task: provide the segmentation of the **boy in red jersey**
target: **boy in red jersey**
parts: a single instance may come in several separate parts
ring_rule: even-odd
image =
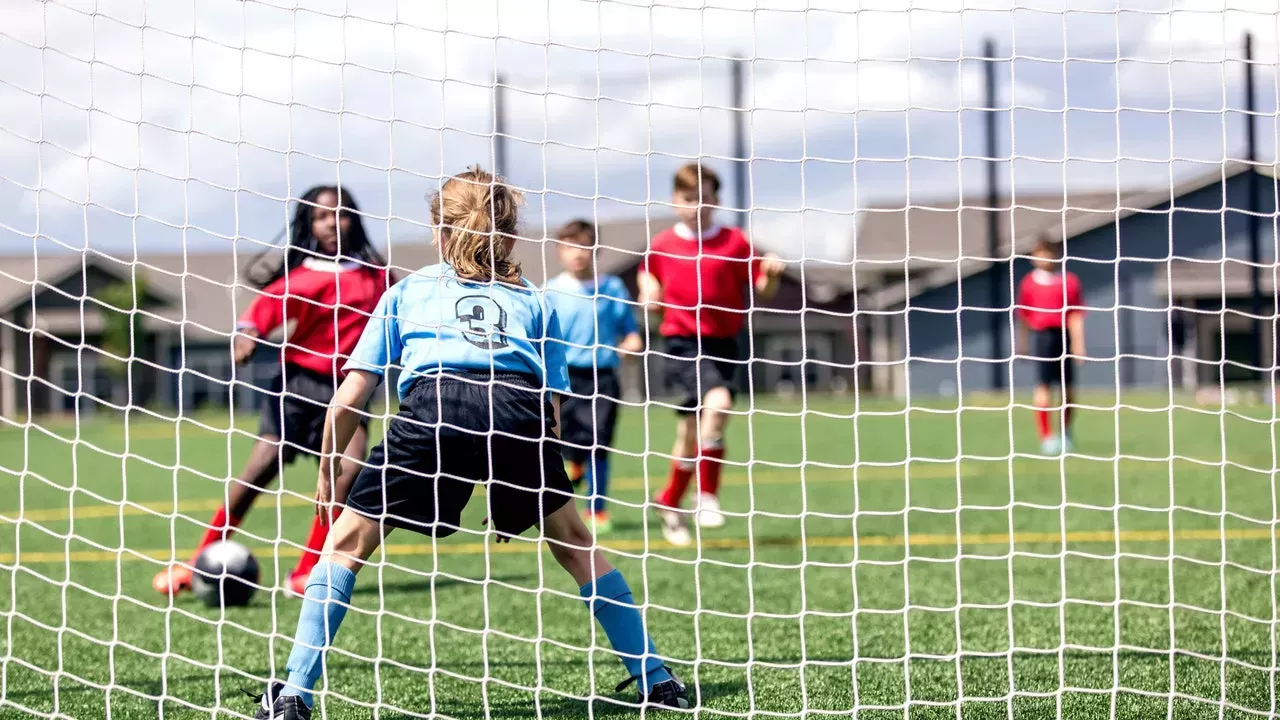
[[[261,291],[238,321],[234,349],[235,363],[243,365],[249,360],[260,340],[289,322],[295,326],[283,345],[281,374],[270,398],[263,403],[257,441],[239,478],[229,484],[226,505],[217,509],[189,564],[173,564],[153,577],[153,588],[161,593],[175,595],[190,588],[192,567],[203,548],[232,534],[261,492],[277,475],[281,465],[291,464],[300,452],[319,457],[325,416],[336,387],[344,375],[341,369],[390,281],[383,261],[368,241],[354,201],[346,191],[329,185],[309,189],[297,205],[283,262],[265,277],[250,278]],[[329,525],[319,516],[315,518],[301,559],[289,576],[288,589],[300,594],[324,544]],[[345,450],[347,471],[337,482],[348,487],[365,456],[367,433],[363,425]]]
[[[1042,452],[1048,456],[1071,451],[1070,427],[1074,394],[1075,365],[1085,354],[1083,296],[1079,279],[1073,274],[1062,269],[1058,244],[1043,240],[1032,252],[1033,270],[1022,280],[1018,295],[1017,312],[1020,319],[1019,347],[1034,358],[1039,373],[1034,395]],[[1059,435],[1052,434],[1049,406],[1052,398],[1052,387],[1055,383],[1062,388],[1062,411]]]
[[[721,183],[716,173],[696,162],[679,168],[673,182],[673,204],[680,223],[654,237],[639,274],[640,303],[663,316],[659,333],[664,337],[668,381],[683,394],[668,483],[655,499],[665,538],[673,545],[684,546],[693,542],[679,505],[696,470],[699,481],[697,520],[700,527],[719,527],[725,523],[718,497],[722,461],[725,456],[724,431],[734,399],[734,376],[742,360],[737,340],[754,297],[767,299],[773,296],[785,264],[773,254],[757,257],[746,235],[739,229],[714,225],[713,218]]]

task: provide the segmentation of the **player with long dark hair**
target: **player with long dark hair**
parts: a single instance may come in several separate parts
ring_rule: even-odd
[[[297,202],[282,260],[268,271],[250,271],[248,280],[259,290],[256,298],[239,319],[234,345],[235,363],[246,364],[264,338],[290,322],[294,327],[281,349],[280,373],[261,412],[258,439],[240,476],[228,483],[225,504],[216,510],[190,564],[172,564],[154,576],[153,587],[161,593],[176,594],[189,589],[194,560],[205,547],[232,534],[263,489],[278,476],[281,466],[292,463],[299,453],[319,455],[326,408],[345,373],[342,369],[364,326],[390,282],[385,262],[368,240],[355,200],[347,190],[333,186],[317,186],[307,191]],[[329,525],[316,517],[297,566],[290,575],[289,587],[300,594],[323,545]],[[368,435],[363,425],[355,432],[345,450],[353,458],[364,458]],[[350,471],[336,481],[349,485],[355,474],[355,463],[349,463]]]

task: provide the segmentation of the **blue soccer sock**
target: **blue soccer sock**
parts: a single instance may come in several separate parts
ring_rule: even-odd
[[[599,513],[605,511],[607,502],[609,479],[609,456],[607,452],[601,451],[594,451],[592,455],[590,468],[587,473],[588,493],[591,511]]]
[[[636,606],[629,586],[620,571],[614,570],[581,587],[580,592],[592,613],[599,622],[614,650],[622,655],[622,663],[631,677],[638,677],[642,693],[646,696],[652,687],[671,678],[661,658],[657,657],[654,643],[645,630],[640,612]]]
[[[342,566],[322,561],[314,567],[309,577],[292,650],[287,662],[288,679],[282,695],[299,695],[309,707],[313,704],[312,690],[322,673],[324,656],[345,616],[356,578],[355,573]]]

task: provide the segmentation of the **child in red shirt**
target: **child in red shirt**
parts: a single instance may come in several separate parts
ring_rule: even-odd
[[[667,379],[682,394],[669,483],[655,499],[666,540],[677,547],[693,542],[679,507],[695,470],[699,478],[698,523],[701,527],[719,527],[725,523],[718,498],[721,464],[725,456],[724,431],[733,403],[737,368],[744,363],[737,340],[754,296],[765,300],[776,294],[778,279],[786,265],[774,255],[756,256],[746,235],[739,229],[714,225],[713,216],[721,183],[716,173],[698,163],[683,166],[674,176],[673,204],[680,223],[654,237],[639,274],[640,301],[647,309],[663,314],[659,332],[663,337]]]
[[[1085,356],[1083,295],[1078,277],[1062,269],[1058,244],[1046,241],[1040,243],[1032,252],[1033,269],[1021,282],[1018,296],[1017,313],[1020,320],[1019,347],[1034,359],[1039,374],[1033,400],[1037,410],[1037,419],[1043,454],[1054,455],[1071,450],[1070,426],[1076,364]],[[1062,388],[1062,412],[1059,435],[1052,435],[1049,411],[1053,384]]]
[[[263,403],[257,441],[239,478],[229,484],[226,505],[217,509],[190,563],[172,565],[154,576],[153,587],[160,593],[175,595],[189,589],[195,559],[205,547],[232,534],[263,489],[277,476],[281,465],[292,463],[300,452],[319,457],[325,413],[342,376],[341,369],[391,280],[385,269],[386,263],[370,245],[353,198],[343,189],[320,185],[304,194],[297,206],[284,259],[274,271],[254,283],[261,291],[239,320],[234,345],[234,362],[245,365],[263,337],[288,323],[295,324],[282,350],[281,375],[271,397]],[[303,554],[289,578],[289,588],[300,595],[326,539],[329,525],[319,516],[315,517]],[[348,487],[366,454],[367,431],[362,426],[344,452],[351,459],[338,483]]]

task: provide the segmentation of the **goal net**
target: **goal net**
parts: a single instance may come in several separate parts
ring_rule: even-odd
[[[300,606],[290,575],[308,563],[317,467],[303,440],[273,444],[260,409],[280,406],[282,365],[300,345],[297,322],[273,322],[242,365],[246,314],[299,226],[325,214],[312,186],[340,186],[356,199],[373,254],[355,259],[401,276],[438,261],[426,196],[476,161],[526,193],[516,257],[539,288],[566,276],[588,295],[616,275],[643,343],[618,363],[617,433],[580,442],[578,500],[606,557],[626,575],[664,662],[696,692],[700,717],[1271,717],[1277,714],[1277,513],[1275,417],[1277,17],[1274,1],[1198,0],[1053,3],[964,0],[723,0],[340,3],[0,0],[0,717],[250,717],[257,708],[242,694],[283,676]],[[317,689],[315,717],[620,717],[635,712],[615,686],[627,674],[535,529],[501,546],[486,528],[482,487],[449,539],[398,531],[369,559]],[[673,177],[694,160],[723,181],[702,226],[702,263],[718,228],[743,228],[759,256],[775,253],[786,266],[775,280],[703,273],[696,282],[743,291],[742,309],[666,296],[643,308],[637,278],[661,237],[696,246],[699,228],[681,227]],[[260,571],[244,607],[155,591],[166,567],[189,568],[202,538],[221,529],[252,552]],[[683,431],[681,366],[700,394],[722,376],[737,390],[721,437],[705,412]],[[679,312],[744,320],[682,361],[668,321]],[[569,268],[563,225],[579,217],[597,229],[585,271]],[[398,403],[392,381],[370,403],[369,448],[378,442]],[[656,513],[680,471],[688,483],[676,532]],[[614,393],[597,382],[581,398],[589,424]],[[607,500],[598,492],[603,452],[609,454]],[[599,379],[605,354],[581,345]],[[251,467],[266,490],[245,501]]]

